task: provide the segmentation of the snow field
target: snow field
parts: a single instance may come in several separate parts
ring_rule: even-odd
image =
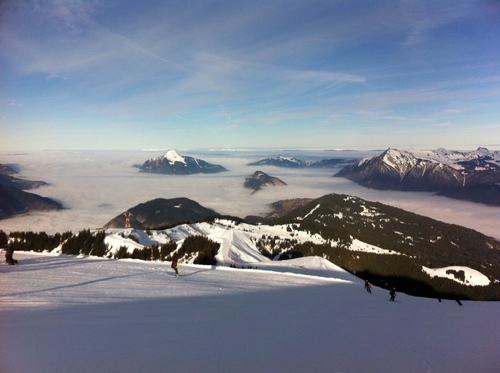
[[[40,372],[214,372],[498,372],[500,365],[498,353],[500,309],[499,302],[465,302],[462,308],[454,302],[417,298],[398,293],[397,302],[388,302],[388,291],[374,287],[371,295],[366,292],[361,281],[321,258],[302,258],[286,263],[259,263],[259,269],[248,270],[183,264],[180,268],[181,277],[174,277],[168,263],[17,252],[16,258],[22,260],[19,266],[1,266],[0,311],[0,372],[13,373]]]

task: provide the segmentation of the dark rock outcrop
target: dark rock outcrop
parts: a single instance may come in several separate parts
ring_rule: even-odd
[[[251,189],[255,192],[259,190],[263,187],[276,186],[283,186],[288,185],[278,178],[270,176],[262,171],[255,171],[253,175],[247,178],[244,183],[244,187]]]

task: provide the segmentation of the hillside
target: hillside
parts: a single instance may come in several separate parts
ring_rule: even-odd
[[[142,172],[162,174],[173,175],[188,175],[201,173],[204,174],[209,174],[227,171],[223,166],[209,163],[203,160],[187,156],[180,156],[175,150],[171,150],[162,156],[150,159],[146,161],[141,165],[136,165],[140,170]]]
[[[254,162],[248,163],[248,166],[272,166],[284,168],[298,169],[309,168],[334,168],[351,164],[359,161],[359,159],[353,158],[341,158],[325,159],[318,161],[311,161],[307,162],[303,160],[292,157],[279,156],[272,158],[267,158]]]
[[[212,210],[204,207],[198,203],[190,199],[181,197],[170,199],[159,198],[143,203],[137,205],[117,216],[104,225],[105,228],[122,228],[126,226],[126,214],[129,214],[130,227],[139,229],[154,228],[177,225],[183,223],[200,221],[209,217],[218,216],[218,214]]]
[[[135,260],[115,260],[28,252],[16,254],[21,261],[20,267],[0,265],[3,286],[0,290],[0,346],[3,358],[0,362],[0,371],[21,373],[154,372],[176,371],[191,372],[370,372],[374,373],[469,372],[496,373],[499,366],[497,321],[500,317],[500,305],[496,302],[463,302],[462,308],[455,302],[412,297],[398,292],[395,302],[388,302],[388,291],[375,287],[369,295],[359,279],[320,258],[308,258],[276,263],[270,269],[248,270],[185,264],[180,267],[181,277],[174,277],[168,262],[147,262]]]
[[[280,218],[253,225],[234,219],[210,217],[201,222],[174,225],[161,229],[152,230],[118,228],[92,231],[82,231],[75,235],[70,232],[58,237],[49,237],[45,234],[15,232],[10,234],[10,241],[16,251],[47,251],[77,255],[91,255],[119,259],[123,258],[168,261],[175,257],[182,263],[192,263],[239,267],[273,265],[277,261],[305,257],[321,257],[350,272],[383,288],[394,287],[407,294],[446,299],[500,300],[500,243],[490,238],[464,228],[442,223],[384,205],[364,201],[351,196],[329,195],[310,202]]]
[[[412,149],[405,151],[394,149],[388,149],[381,154],[372,158],[362,160],[356,164],[346,166],[333,176],[338,177],[344,177],[368,188],[408,191],[421,191],[438,192],[444,196],[497,206],[500,202],[500,152],[491,152],[484,148],[480,148],[473,152],[448,151],[444,149],[439,149],[435,151],[425,151]]]
[[[42,211],[59,210],[63,208],[62,204],[49,198],[43,197],[33,193],[26,192],[17,188],[0,185],[0,219],[3,219],[11,217],[15,215],[27,213],[31,211]]]
[[[63,209],[60,203],[48,198],[40,196],[36,194],[24,191],[47,185],[45,181],[37,181],[22,179],[11,175],[18,174],[12,167],[0,164],[0,219],[4,219],[9,218],[15,215],[27,213],[31,211],[46,211]]]
[[[253,174],[245,179],[244,186],[246,188],[252,189],[254,193],[264,187],[286,186],[287,184],[279,178],[271,176],[261,171],[255,171]]]
[[[41,186],[47,185],[47,183],[43,181],[37,181],[22,179],[11,175],[19,173],[11,167],[6,165],[0,164],[0,185],[11,187],[21,190],[27,190],[37,188]]]

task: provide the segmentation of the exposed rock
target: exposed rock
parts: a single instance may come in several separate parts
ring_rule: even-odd
[[[285,186],[287,184],[278,178],[270,176],[262,171],[255,171],[251,177],[246,178],[244,185],[247,188],[253,189],[255,193],[263,187]]]

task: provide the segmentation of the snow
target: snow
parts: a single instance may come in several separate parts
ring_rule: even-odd
[[[181,156],[174,150],[170,150],[163,156],[170,162],[168,163],[172,165],[177,162],[178,162],[186,164],[186,163],[185,159]]]
[[[450,279],[466,285],[475,286],[486,286],[490,284],[490,282],[488,278],[480,272],[465,266],[452,266],[441,268],[428,268],[424,266],[423,269],[429,276],[434,277],[436,276]],[[465,281],[463,281],[453,275],[453,272],[460,272],[463,271],[464,275]]]
[[[362,205],[363,211],[359,213],[360,216],[373,217],[380,216],[381,214],[376,212],[375,210],[368,209],[366,206]]]
[[[388,301],[388,291],[375,287],[368,295],[361,281],[322,258],[302,258],[287,262],[259,262],[259,269],[238,269],[185,264],[180,267],[180,277],[174,277],[168,262],[146,262],[23,252],[16,252],[14,256],[22,262],[16,266],[0,265],[0,321],[0,371],[8,373],[153,372],[400,372],[500,372],[499,337],[500,304],[496,302],[464,302],[462,307],[453,301],[418,298],[398,293],[395,303]]]
[[[491,152],[484,148],[479,148],[475,151],[469,152],[451,151],[441,148],[434,151],[430,150],[424,150],[410,149],[405,153],[410,154],[419,159],[430,161],[435,163],[439,163],[447,165],[455,169],[460,170],[465,169],[457,162],[465,162],[476,159],[487,157],[492,158],[488,161],[496,167],[500,167],[500,152],[496,151]],[[475,170],[483,170],[486,168],[480,167],[476,167]]]
[[[220,219],[212,223],[199,223],[179,225],[173,228],[161,231],[152,231],[151,237],[133,233],[138,237],[141,244],[148,246],[155,244],[163,244],[171,240],[181,244],[185,238],[195,235],[203,235],[220,244],[221,248],[217,257],[218,261],[226,264],[259,263],[268,262],[269,259],[260,254],[256,247],[256,241],[263,236],[277,237],[281,240],[294,239],[302,243],[307,241],[317,244],[324,244],[329,242],[317,234],[313,234],[294,228],[293,231],[288,231],[288,225],[278,225],[274,226],[262,225],[255,226],[243,223],[236,225],[231,221]],[[119,229],[115,230],[108,230],[108,233],[116,232],[112,235],[108,235],[105,240],[106,244],[114,248],[113,253],[122,245],[130,248],[128,252],[132,253],[137,243],[131,240],[124,240]],[[359,251],[379,254],[400,255],[394,251],[384,249],[352,238],[352,245],[346,248],[353,251]],[[316,205],[307,216],[320,206]],[[135,229],[134,232],[144,232]],[[332,242],[332,247],[336,242]]]
[[[320,206],[320,204],[317,204],[312,210],[303,217],[302,218],[298,217],[297,216],[296,220],[303,220],[307,218],[308,216],[312,215],[315,210],[317,210]]]
[[[363,242],[357,239],[353,239],[351,246],[347,249],[354,251],[358,251],[378,254],[395,255],[403,255],[395,251],[383,249],[379,247],[369,244]]]
[[[279,225],[273,226],[263,225],[237,224],[232,221],[224,219],[216,219],[213,224],[207,222],[180,225],[173,228],[158,231],[154,230],[150,231],[148,236],[145,231],[134,229],[110,229],[106,231],[105,243],[109,250],[111,258],[123,246],[127,247],[127,252],[131,254],[137,249],[141,249],[145,246],[160,245],[173,241],[177,244],[177,248],[181,247],[184,240],[189,236],[202,235],[219,244],[220,249],[216,257],[217,261],[225,266],[234,265],[239,267],[244,266],[250,266],[254,268],[272,268],[276,270],[282,267],[284,262],[272,261],[260,253],[257,248],[257,241],[263,236],[272,237],[278,240],[294,239],[301,243],[310,242],[317,244],[326,244],[328,241],[318,235],[296,229],[288,231],[288,225]],[[464,271],[465,277],[465,284],[477,286],[488,285],[489,281],[487,277],[481,273],[468,267],[459,267],[455,266],[438,269],[423,268],[431,277],[438,276],[449,278],[458,282],[462,282],[450,273],[446,274],[446,270]],[[352,243],[347,249],[353,251],[387,255],[404,255],[395,251],[380,248],[351,237]],[[401,237],[411,245],[412,237]],[[129,239],[129,235],[134,235],[139,242]],[[60,253],[61,248],[57,247],[52,253]],[[195,255],[188,260],[189,264],[194,261]],[[321,206],[317,205],[310,213]],[[332,241],[330,245],[335,246],[336,242]],[[292,266],[302,267],[296,263]],[[402,235],[401,231],[394,233]],[[290,260],[285,263],[294,263]]]
[[[388,149],[386,153],[383,158],[384,163],[385,163],[392,168],[396,169],[400,169],[403,165],[407,167],[415,166],[415,161],[411,155],[411,153],[394,149]],[[404,173],[402,169],[401,173],[402,177]]]
[[[293,157],[279,156],[278,155],[277,159],[280,160],[288,161],[292,163],[300,164],[300,162],[297,158]]]
[[[401,150],[389,148],[385,153],[383,158],[383,162],[393,169],[399,171],[401,178],[403,178],[407,171],[415,166],[418,159],[435,164],[446,165],[456,170],[461,171],[465,170],[464,166],[459,163],[473,160],[482,159],[488,163],[488,167],[484,167],[477,165],[473,168],[477,171],[484,171],[491,167],[495,168],[500,167],[500,152],[496,151],[491,152],[487,149],[483,148],[479,148],[475,151],[469,152],[451,151],[441,148],[434,150],[423,150],[415,149]],[[373,158],[369,158],[363,160],[358,163],[359,166]]]

